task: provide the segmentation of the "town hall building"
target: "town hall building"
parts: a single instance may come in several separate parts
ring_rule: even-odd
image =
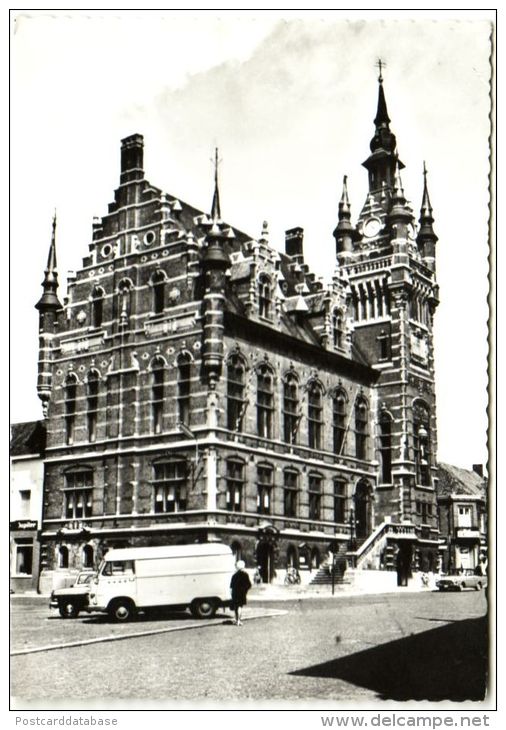
[[[381,74],[374,128],[367,159],[368,193],[357,218],[352,215],[345,176],[335,224],[335,269],[329,283],[318,281],[305,262],[303,228],[287,229],[283,253],[270,243],[267,223],[258,239],[239,230],[222,214],[217,163],[211,206],[206,213],[150,184],[144,175],[143,137],[136,133],[121,142],[120,181],[105,215],[94,220],[89,252],[68,284],[67,298],[59,300],[55,220],[40,301],[38,396],[42,402],[47,432],[41,541],[41,580],[48,580],[58,571],[96,566],[107,549],[118,546],[178,544],[218,540],[225,543],[267,582],[280,580],[288,566],[310,575],[331,556],[340,569],[393,570],[403,586],[415,570],[437,570],[436,453],[437,449],[433,325],[439,295],[436,280],[436,242],[425,168],[422,197],[416,216],[403,190],[401,161],[387,109]]]

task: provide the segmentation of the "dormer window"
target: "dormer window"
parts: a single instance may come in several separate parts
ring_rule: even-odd
[[[265,275],[260,275],[258,282],[258,298],[259,316],[269,319],[272,315],[272,289],[269,277]]]
[[[343,319],[342,315],[340,311],[336,309],[332,315],[332,330],[333,346],[336,348],[343,348],[344,344],[344,326]]]

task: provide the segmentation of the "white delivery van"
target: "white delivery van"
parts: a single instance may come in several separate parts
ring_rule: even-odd
[[[139,609],[166,607],[183,610],[189,607],[193,615],[200,618],[211,618],[219,607],[230,605],[230,581],[235,569],[235,559],[229,546],[219,543],[204,543],[191,545],[111,549],[105,555],[89,593],[89,603],[86,610],[107,612],[114,621],[126,621],[134,617]]]

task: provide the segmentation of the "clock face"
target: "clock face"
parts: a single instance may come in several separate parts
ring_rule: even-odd
[[[377,218],[370,218],[364,223],[363,232],[365,236],[369,238],[374,236],[378,234],[380,230],[381,226],[381,221]]]

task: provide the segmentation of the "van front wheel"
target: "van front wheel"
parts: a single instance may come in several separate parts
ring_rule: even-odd
[[[128,599],[117,599],[110,604],[108,612],[111,619],[117,622],[126,622],[135,618],[136,612],[134,603]]]
[[[190,610],[193,616],[201,619],[212,618],[215,614],[217,610],[217,604],[216,600],[212,599],[202,598],[204,599],[196,599],[192,602],[190,606]]]

